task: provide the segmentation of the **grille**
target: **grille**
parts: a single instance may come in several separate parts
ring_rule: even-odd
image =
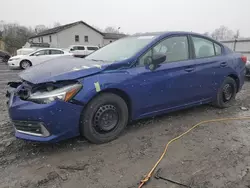
[[[48,136],[49,134],[47,130],[43,125],[43,123],[39,122],[22,121],[13,121],[13,123],[15,127],[18,132],[24,133],[36,136]]]

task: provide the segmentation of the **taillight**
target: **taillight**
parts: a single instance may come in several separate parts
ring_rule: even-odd
[[[248,62],[247,61],[247,57],[246,56],[242,56],[241,58],[244,63]]]

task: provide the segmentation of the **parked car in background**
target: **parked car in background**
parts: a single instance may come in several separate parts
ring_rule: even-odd
[[[73,45],[69,47],[69,52],[73,54],[76,57],[85,57],[90,54],[99,49],[99,47],[97,46],[91,46],[77,45]]]
[[[246,76],[249,77],[250,77],[250,61],[248,60],[246,64]]]
[[[4,51],[0,50],[0,62],[8,62],[9,58],[11,57],[9,53]]]
[[[244,77],[246,58],[240,54],[234,52],[219,42],[203,35],[187,32],[168,32],[166,33],[151,33],[131,36],[116,41],[100,49],[83,59],[71,57],[65,57],[49,61],[24,71],[20,75],[22,82],[9,83],[14,89],[9,91],[9,114],[15,128],[16,137],[29,140],[45,142],[55,142],[75,136],[82,135],[94,143],[104,143],[117,138],[124,129],[129,121],[154,116],[173,111],[203,104],[211,103],[220,108],[225,108],[232,105],[237,94],[241,89],[244,83]]]
[[[25,69],[26,69],[32,66],[37,65],[46,61],[49,60],[62,56],[71,55],[71,54],[66,51],[60,50],[62,49],[50,48],[43,48],[45,49],[40,49],[33,52],[29,54],[25,55],[19,55],[11,57],[8,61],[8,64],[9,68],[14,69],[18,68]]]

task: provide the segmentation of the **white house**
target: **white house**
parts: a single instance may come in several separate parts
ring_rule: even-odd
[[[30,37],[29,42],[31,44],[43,44],[47,46],[48,44],[50,47],[59,48],[67,48],[71,45],[91,45],[100,46],[100,47],[112,42],[125,36],[127,36],[123,34],[107,33],[103,33],[94,28],[86,23],[82,21],[77,21],[79,22],[76,22],[64,25],[47,30],[37,34],[37,35]]]
[[[243,55],[247,56],[248,59],[250,59],[250,38],[237,38],[239,39],[225,40],[221,41],[224,45],[228,47],[232,50],[236,52],[242,53]]]

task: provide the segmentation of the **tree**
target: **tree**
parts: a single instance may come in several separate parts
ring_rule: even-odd
[[[104,31],[104,32],[109,33],[121,33],[119,31],[120,27],[117,28],[117,29],[111,26],[109,26],[105,28]]]
[[[58,27],[62,25],[58,22],[55,22],[53,26],[54,27]]]
[[[214,30],[211,34],[212,38],[213,38],[217,40],[222,40],[233,39],[235,35],[233,31],[229,29],[225,26],[220,26],[220,27]]]
[[[4,41],[6,49],[9,53],[14,54],[15,54],[16,50],[22,47],[27,41],[31,36],[35,35],[35,33],[33,29],[25,27],[26,26],[21,26],[17,24],[7,23],[2,23],[2,29],[3,27],[2,36],[2,40]]]
[[[202,35],[209,36],[210,36],[209,32],[206,32]]]
[[[44,31],[48,29],[49,28],[44,25],[37,25],[36,27],[35,25],[35,30],[36,34]]]
[[[240,36],[240,32],[241,31],[237,30],[234,36],[235,39],[238,39]]]

